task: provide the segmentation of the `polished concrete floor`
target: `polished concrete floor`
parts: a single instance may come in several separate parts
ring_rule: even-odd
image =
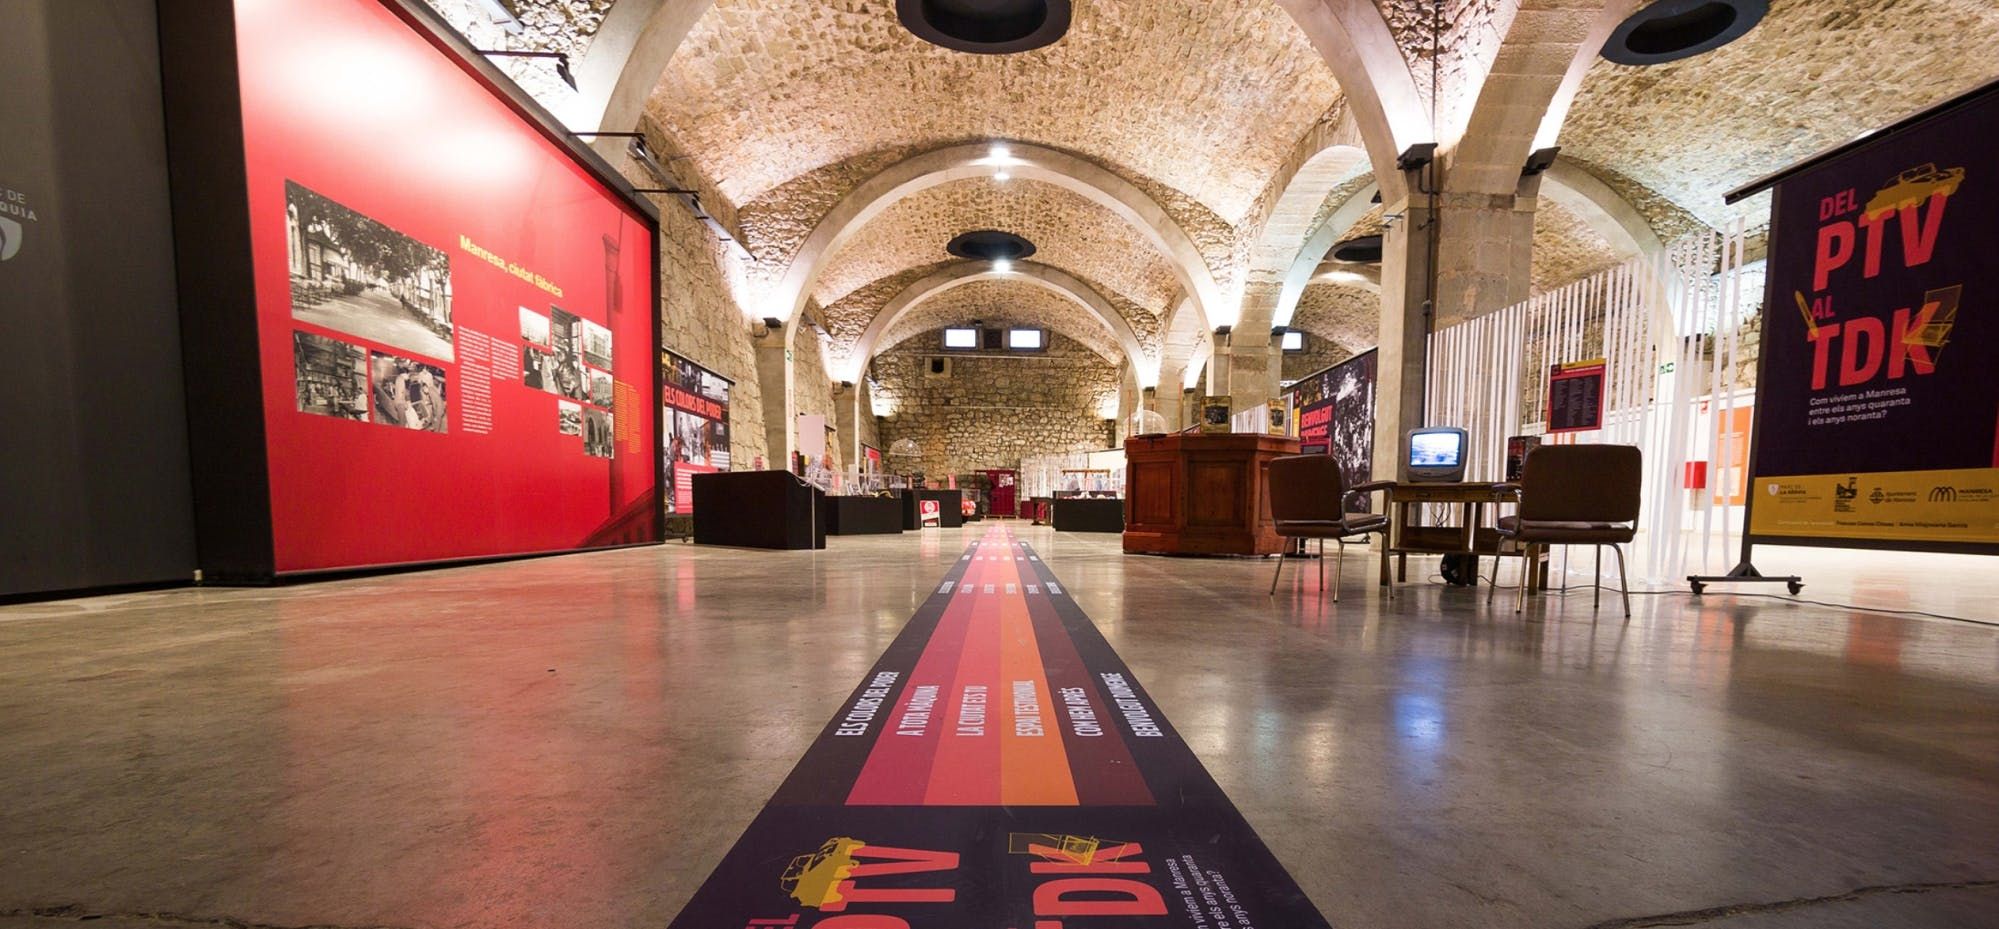
[[[675,914],[977,529],[837,540],[825,553],[780,553],[668,546],[259,590],[179,591],[0,607],[0,926],[661,927]],[[1488,611],[1481,593],[1413,582],[1390,604],[1368,585],[1369,556],[1350,553],[1342,603],[1314,591],[1309,565],[1268,598],[1269,562],[1123,557],[1114,539],[1022,527],[1273,850],[1336,927],[1816,927],[1999,926],[1999,628],[1736,596],[1639,595],[1631,621],[1583,591]],[[1786,553],[1818,574],[1805,597],[1998,618],[1999,575],[1986,561]]]

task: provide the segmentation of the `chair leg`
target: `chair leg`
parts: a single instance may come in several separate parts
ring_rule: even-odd
[[[1617,560],[1620,574],[1620,586],[1624,608],[1625,616],[1628,620],[1631,616],[1628,586],[1624,557],[1620,546],[1613,544],[1612,548]]]
[[[1566,594],[1569,584],[1569,562],[1571,551],[1571,546],[1563,545],[1562,592]]]
[[[1493,603],[1497,588],[1499,576],[1503,562],[1503,557],[1496,546],[1493,558],[1494,573],[1491,581],[1488,585],[1488,605]]]
[[[1335,573],[1333,591],[1333,602],[1337,603],[1339,599],[1342,576],[1344,543],[1343,539],[1336,539]]]
[[[1270,595],[1274,596],[1276,592],[1278,583],[1281,577],[1281,573],[1284,566],[1288,551],[1288,539],[1287,545],[1280,549],[1280,556],[1272,582],[1270,590]]]
[[[1593,545],[1595,561],[1595,565],[1593,581],[1593,609],[1600,609],[1601,591],[1601,553],[1602,545]]]
[[[1527,544],[1523,546],[1522,563],[1522,571],[1516,599],[1516,614],[1520,614],[1523,610],[1529,572],[1531,571],[1535,553],[1535,545]]]
[[[1323,593],[1325,589],[1324,574],[1323,568],[1324,564],[1323,538],[1317,539],[1317,552],[1318,558],[1315,566],[1317,573],[1317,588],[1319,592]]]

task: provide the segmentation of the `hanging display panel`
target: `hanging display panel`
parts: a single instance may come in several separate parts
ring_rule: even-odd
[[[1999,172],[1992,169],[1988,138],[1999,113],[1999,93],[1989,93],[1790,177],[1777,186],[1757,401],[1750,529],[1755,541],[1873,545],[1903,548],[1999,551],[1999,382],[1990,375],[1999,362],[1999,328],[1989,270],[1999,238]]]
[[[666,513],[679,516],[693,513],[693,475],[731,470],[729,415],[731,381],[673,352],[661,353],[661,372],[665,381],[662,391],[662,422],[667,441],[662,453],[666,483]]]

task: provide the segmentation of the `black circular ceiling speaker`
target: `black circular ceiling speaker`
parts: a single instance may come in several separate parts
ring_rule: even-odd
[[[896,0],[896,13],[901,24],[916,36],[946,49],[979,54],[1010,54],[1041,48],[1060,40],[1070,28],[1071,0]]]
[[[1738,39],[1761,21],[1768,11],[1768,0],[1658,0],[1635,13],[1616,28],[1602,50],[1603,57],[1616,63],[1635,66],[1654,65],[1702,54]]]
[[[995,230],[980,230],[963,233],[955,237],[947,244],[946,249],[951,255],[966,259],[992,261],[1013,261],[1027,258],[1035,253],[1036,247],[1031,241],[1012,233]]]
[[[1336,244],[1331,253],[1333,260],[1350,263],[1374,263],[1382,261],[1383,249],[1383,237],[1379,235],[1368,235],[1353,238]]]

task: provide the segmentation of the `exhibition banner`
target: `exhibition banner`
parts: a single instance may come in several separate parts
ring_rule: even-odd
[[[785,929],[907,929],[914,926],[1012,927],[1119,926],[1200,929],[1309,929],[1328,925],[1156,708],[1143,688],[1036,553],[997,526],[967,550],[848,698],[774,796],[670,926],[674,929],[777,927]]]
[[[671,351],[661,354],[662,390],[662,423],[668,442],[662,451],[666,485],[666,512],[674,516],[693,513],[693,475],[730,470],[729,402],[733,382]]]
[[[1294,398],[1301,449],[1305,454],[1329,454],[1337,458],[1349,488],[1372,480],[1372,463],[1377,352],[1370,350],[1301,379],[1290,388]],[[1364,513],[1369,503],[1363,499],[1349,504]]]
[[[1990,269],[1999,238],[1999,171],[1992,168],[1990,129],[1999,118],[1999,96],[1988,95],[1783,181],[1777,189],[1757,400],[1750,533],[1758,541],[1816,541],[1962,549],[1999,547],[1999,339]]]
[[[381,0],[237,0],[235,10],[275,566],[282,572],[535,552],[658,540],[654,231],[647,219]]]

